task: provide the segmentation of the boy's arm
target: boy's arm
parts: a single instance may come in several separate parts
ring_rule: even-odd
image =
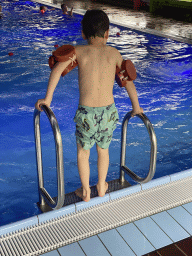
[[[134,115],[139,114],[143,113],[143,109],[140,107],[139,103],[136,89],[134,84],[133,81],[127,81],[125,87],[130,98],[132,104],[132,108],[133,108],[131,116],[136,116]]]
[[[134,115],[143,113],[143,109],[140,107],[139,103],[136,89],[134,84],[133,81],[126,81],[126,85],[125,87],[130,98],[132,105],[132,109],[133,107],[132,114],[130,115],[134,116]],[[123,59],[119,51],[117,49],[117,64],[116,64],[121,70],[121,67]]]
[[[47,90],[46,95],[44,99],[40,99],[36,102],[35,107],[37,110],[42,111],[41,106],[41,105],[46,104],[44,105],[50,106],[52,99],[54,91],[58,83],[62,73],[66,68],[66,67],[73,61],[69,60],[65,62],[57,62],[53,68],[50,75]]]

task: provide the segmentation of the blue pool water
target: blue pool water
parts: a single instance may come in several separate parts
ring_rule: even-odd
[[[2,225],[33,216],[40,212],[36,205],[38,201],[37,179],[33,125],[33,117],[34,105],[37,99],[44,97],[50,72],[48,64],[48,59],[54,49],[54,44],[85,44],[81,37],[81,28],[80,23],[82,16],[76,15],[72,18],[63,16],[60,10],[51,10],[43,15],[39,13],[39,5],[29,1],[6,1],[2,3],[4,15],[0,22],[0,43],[1,47],[0,58],[0,147],[0,225]],[[146,114],[153,124],[157,138],[158,145],[157,164],[155,178],[178,172],[192,167],[192,137],[191,133],[192,123],[192,91],[191,87],[192,81],[192,46],[169,39],[141,33],[125,28],[115,26],[110,26],[110,36],[107,44],[118,48],[125,59],[131,59],[135,64],[138,76],[135,82],[140,102]],[[76,162],[75,126],[73,120],[78,104],[78,72],[76,68],[65,77],[61,78],[55,92],[52,104],[52,108],[58,120],[63,140],[65,187],[66,193],[73,191],[80,186],[80,182]],[[128,128],[127,150],[126,165],[142,177],[147,174],[149,166],[150,142],[146,129],[138,118],[132,118]],[[47,118],[43,112],[41,118],[41,124],[44,174],[45,178],[45,186],[52,196],[56,195],[57,188],[56,183],[55,149],[53,135]],[[110,163],[107,181],[119,178],[120,148],[121,124],[124,116],[131,108],[130,102],[124,89],[120,89],[115,82],[114,89],[115,102],[119,112],[120,120],[114,134],[113,140],[110,147]],[[97,184],[97,170],[96,151],[95,146],[91,151],[90,162],[91,170],[90,185]],[[9,56],[8,52],[13,52],[14,56]],[[120,32],[121,36],[117,37],[116,32]]]

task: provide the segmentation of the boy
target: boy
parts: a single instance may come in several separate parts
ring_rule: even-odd
[[[46,11],[48,9],[44,6],[40,6],[40,11],[43,15]]]
[[[2,10],[2,6],[0,4],[0,17],[1,19],[3,15]]]
[[[120,68],[123,60],[121,55],[117,49],[106,45],[109,34],[109,20],[106,14],[101,10],[88,10],[84,16],[82,22],[82,38],[88,41],[88,45],[75,47],[75,57],[78,62],[79,82],[79,91],[80,93],[79,106],[74,119],[76,123],[77,158],[78,170],[83,188],[76,189],[76,195],[80,197],[87,202],[90,200],[89,175],[90,171],[89,166],[89,162],[90,148],[96,143],[98,158],[98,181],[97,188],[99,196],[104,196],[108,188],[108,184],[106,181],[109,163],[109,153],[108,148],[111,141],[112,135],[118,120],[118,113],[114,103],[113,92],[114,78],[115,80],[116,65]],[[50,106],[55,88],[63,71],[72,61],[70,60],[64,62],[57,62],[52,71],[49,80],[48,87],[45,99],[38,100],[35,106],[39,110],[41,110],[40,105],[43,104]],[[132,81],[127,81],[125,87],[131,100],[133,109],[131,115],[141,114],[143,111],[139,104],[136,89]]]
[[[63,14],[72,16],[73,14],[73,8],[72,6],[70,13],[68,10],[68,6],[67,8],[66,4],[61,4],[61,8],[63,12]]]

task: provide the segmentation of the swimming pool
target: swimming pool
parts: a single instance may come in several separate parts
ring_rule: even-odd
[[[63,17],[60,10],[52,10],[43,15],[39,13],[39,5],[29,1],[3,2],[4,16],[0,21],[1,42],[2,50],[0,54],[0,86],[1,90],[0,97],[1,138],[0,151],[0,184],[1,190],[0,225],[6,224],[38,214],[39,210],[36,205],[38,198],[35,151],[33,129],[33,118],[34,104],[38,98],[44,97],[50,70],[48,66],[48,58],[54,49],[54,44],[86,44],[81,38],[81,30],[80,23],[82,16],[76,15],[72,18]],[[191,168],[192,164],[191,158],[192,152],[190,147],[192,143],[191,129],[192,125],[191,117],[192,95],[191,83],[192,79],[192,66],[191,61],[192,49],[190,45],[159,37],[116,26],[111,26],[108,44],[117,47],[125,58],[130,58],[135,64],[138,76],[135,82],[141,104],[154,127],[158,144],[157,165],[155,178],[163,176]],[[52,107],[59,124],[63,141],[65,180],[65,189],[67,193],[75,190],[80,184],[76,163],[75,125],[72,120],[78,104],[78,83],[77,68],[61,79],[55,92]],[[149,162],[149,140],[147,132],[137,118],[133,118],[130,123],[128,129],[129,133],[127,145],[127,165],[138,174],[143,176],[148,172]],[[56,196],[56,182],[55,149],[52,132],[46,116],[42,113],[42,139],[45,186],[52,196]],[[110,149],[110,165],[107,180],[118,178],[119,174],[121,122],[126,112],[130,110],[130,102],[126,95],[125,91],[121,89],[115,84],[114,91],[116,105],[119,111],[120,121],[115,132]],[[90,160],[91,170],[91,186],[97,183],[96,149],[92,148]],[[8,52],[13,52],[13,56],[9,56]],[[120,31],[120,37],[115,36]]]

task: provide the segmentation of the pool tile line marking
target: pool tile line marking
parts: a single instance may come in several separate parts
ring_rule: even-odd
[[[117,230],[116,227],[115,229],[109,230],[105,232],[98,234],[97,235],[102,242],[108,250],[110,254],[110,255],[117,256],[118,254],[121,255],[135,255],[135,253],[133,250]],[[119,245],[117,249],[116,247],[116,243],[117,244]]]
[[[184,239],[190,236],[189,232],[188,232],[166,211],[155,215],[150,216],[151,219],[159,226],[162,231],[168,235],[173,242],[173,243],[178,241],[181,240],[181,235],[183,240]],[[174,233],[174,229],[175,227],[175,230],[179,231],[179,237],[176,238],[177,234]],[[159,220],[158,217],[161,216],[161,217]],[[167,222],[166,220],[167,218]],[[169,226],[170,224],[170,228]],[[173,230],[171,230],[172,228]]]
[[[192,206],[189,202],[189,204],[183,205],[182,206],[186,211],[192,215]],[[190,207],[191,205],[191,212],[190,210],[189,206]]]
[[[158,255],[162,256],[166,255],[171,256],[176,255],[187,256],[191,256],[192,254],[192,249],[191,245],[192,237],[188,237],[190,238],[187,238],[172,244],[161,248],[156,250],[152,251],[149,253],[142,255],[143,256],[154,256]]]
[[[120,227],[116,228],[117,231],[130,247],[136,254],[136,255],[140,254],[138,255],[144,254],[141,252],[148,252],[152,251],[156,249],[151,242],[144,234],[136,225],[134,222],[133,222]],[[140,249],[138,245],[138,243],[140,245]]]
[[[190,237],[192,235],[185,229],[186,228],[182,226],[179,222],[180,221],[178,221],[167,211],[166,211],[176,222],[176,223],[182,227],[186,233],[188,233],[189,236],[187,237]],[[180,206],[183,207],[185,209],[183,206],[184,205]]]
[[[190,234],[191,237],[192,233],[192,215],[187,212],[184,207],[180,206],[179,206],[175,209],[169,209],[168,211],[171,216],[184,227],[186,231]]]
[[[27,255],[35,255],[38,253],[43,253],[57,248],[98,234],[99,233],[118,227],[131,222],[135,222],[135,225],[145,233],[144,230],[147,220],[149,231],[161,230],[149,216],[167,210],[180,221],[180,215],[175,213],[181,208],[173,209],[173,208],[192,201],[192,191],[189,189],[192,185],[192,176],[150,188],[121,198],[120,198],[87,208],[79,210],[76,214],[75,212],[49,220],[43,222],[23,229],[15,232],[1,236],[0,240],[0,244],[8,248],[9,248],[8,244],[12,241],[14,250],[18,251],[17,244],[14,245],[14,241],[18,239],[25,245],[26,236],[30,237],[31,244],[40,248],[38,252],[27,248],[25,248],[31,252]],[[154,240],[154,234],[151,238],[151,233],[147,233],[149,240],[153,239],[156,246],[154,247],[158,248],[162,247],[164,244]],[[163,241],[167,241],[165,245],[172,243],[172,240],[162,231],[161,236]],[[9,253],[3,254],[6,256],[13,255]],[[187,218],[189,222],[192,217],[190,214],[191,218]],[[19,256],[25,255],[24,253]]]
[[[181,236],[178,241],[173,243],[173,244],[166,246],[165,245],[161,248],[156,250],[150,250],[151,253],[143,254],[141,255],[143,256],[156,256],[161,255],[161,256],[165,255],[169,255],[173,256],[173,255],[177,255],[178,252],[172,251],[175,247],[176,246],[180,251],[187,246],[188,249],[187,254],[185,253],[186,251],[181,255],[185,255],[189,256],[192,255],[192,244],[188,242],[187,241],[192,238],[190,234],[189,233],[189,237],[184,239],[183,240]],[[184,227],[176,220],[170,215],[182,228],[184,230],[188,233]],[[184,210],[186,205],[191,205],[192,208],[192,202],[181,206],[182,208],[183,206]],[[168,211],[163,212],[161,213],[165,213],[165,212],[169,214]],[[179,230],[176,230],[176,232],[179,232]],[[158,252],[160,254],[157,254],[157,250]],[[171,251],[173,254],[170,254]],[[151,217],[151,218],[155,215],[149,217]],[[181,248],[178,247],[181,246]],[[175,252],[177,254],[174,254]],[[189,255],[188,253],[189,250]],[[176,207],[175,209],[177,209]],[[160,212],[159,214],[161,214]],[[162,251],[162,255],[161,253]],[[138,254],[140,255],[142,254]],[[169,251],[169,254],[168,253]]]
[[[147,237],[151,242],[153,246],[157,249],[161,248],[163,246],[168,245],[173,243],[173,242],[168,235],[164,232],[162,230],[153,220],[153,219],[149,217],[151,216],[135,221],[135,225],[144,233],[145,237]],[[157,235],[158,233],[158,237]]]

